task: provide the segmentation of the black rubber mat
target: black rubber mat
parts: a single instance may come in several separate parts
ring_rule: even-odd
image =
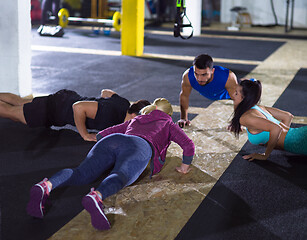
[[[307,69],[303,68],[298,71],[298,72],[295,77],[295,81],[292,81],[288,86],[286,90],[277,101],[274,106],[276,106],[287,111],[290,111],[293,115],[300,116],[305,116],[306,118],[307,112],[306,114],[307,104]]]
[[[75,131],[67,129],[56,130],[41,128],[31,129],[24,125],[0,118],[0,124],[1,138],[0,143],[1,149],[0,166],[0,185],[1,197],[0,201],[1,223],[1,227],[2,239],[45,239],[50,236],[82,210],[81,202],[81,197],[90,190],[90,186],[86,186],[78,188],[63,189],[57,192],[52,196],[51,201],[54,197],[58,198],[53,207],[53,211],[48,214],[44,220],[40,220],[34,219],[26,214],[25,208],[29,198],[29,191],[32,185],[40,181],[45,177],[49,177],[57,171],[63,168],[77,166],[84,158],[91,147],[92,143],[85,142]]]
[[[244,60],[256,60],[261,61],[265,59],[278,48],[284,44],[285,42],[268,40],[264,41],[255,40],[222,38],[207,37],[194,37],[186,41],[179,38],[174,38],[173,36],[152,34],[146,33],[144,42],[145,44],[144,51],[147,53],[155,53],[188,56],[195,56],[201,53],[206,53],[215,58],[226,58]]]
[[[259,146],[255,146],[247,142],[201,204],[176,238],[176,240],[185,239],[234,239],[238,240],[253,239],[307,239],[307,184],[307,156],[296,155],[282,151],[274,150],[271,155],[268,161],[257,161],[249,162],[243,159],[242,155],[253,152],[263,152],[264,148]],[[306,69],[301,69],[297,74],[288,87],[278,100],[274,106],[280,108],[293,112],[298,115],[303,116],[307,116],[307,111],[306,107],[301,108],[302,101],[306,103],[307,87]],[[296,127],[299,125],[292,125]]]

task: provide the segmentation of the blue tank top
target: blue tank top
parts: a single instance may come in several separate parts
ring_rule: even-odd
[[[213,80],[209,83],[203,86],[198,83],[195,77],[194,72],[193,65],[189,70],[188,76],[191,86],[203,96],[211,100],[215,100],[230,99],[230,96],[228,92],[225,87],[225,85],[228,79],[229,73],[229,69],[219,66],[214,66],[213,68],[215,69],[214,74]]]
[[[251,143],[255,145],[264,144],[266,144],[269,140],[270,132],[266,131],[263,131],[257,134],[253,134],[248,131],[248,128],[247,130],[248,138]],[[281,123],[271,115],[262,110],[259,106],[256,105],[251,108],[251,109],[255,109],[260,112],[269,120],[277,124]]]

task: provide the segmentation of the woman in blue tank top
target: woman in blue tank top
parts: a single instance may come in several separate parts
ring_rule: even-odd
[[[266,160],[274,149],[281,149],[298,154],[307,155],[307,126],[296,128],[290,128],[291,122],[294,116],[290,113],[276,108],[261,106],[257,105],[260,99],[262,90],[261,81],[250,79],[252,80],[245,80],[241,81],[232,97],[236,107],[229,128],[238,136],[241,131],[241,125],[246,127],[249,140],[252,144],[257,144],[265,145],[266,147],[265,153],[253,153],[242,157],[250,161],[255,159],[262,160]]]

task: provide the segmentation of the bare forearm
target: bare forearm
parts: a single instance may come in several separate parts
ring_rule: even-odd
[[[184,96],[180,96],[180,105],[181,115],[181,119],[189,120],[188,119],[188,112],[189,104],[189,100],[188,98]]]
[[[265,153],[265,157],[268,158],[273,150],[276,146],[281,133],[281,128],[277,128],[279,129],[274,129],[274,130],[270,132],[270,138],[267,144],[266,150]]]
[[[284,125],[288,127],[290,127],[292,121],[294,116],[289,112],[281,110],[276,108],[270,107],[265,107],[271,114],[274,118],[278,119]]]
[[[291,124],[294,117],[291,113],[288,113],[287,119],[286,117],[282,122],[284,124],[288,127],[290,127]]]
[[[73,108],[74,118],[75,124],[80,134],[84,140],[89,141],[96,141],[96,134],[92,133],[88,133],[86,125],[86,120],[87,118],[91,119],[95,119],[98,109],[98,102],[94,101],[80,101],[73,104]]]
[[[266,149],[266,150],[264,154],[267,160],[267,157],[268,159],[270,155],[274,148],[275,148],[276,144],[277,143],[268,143]]]
[[[84,138],[85,138],[85,137],[88,133],[85,122],[86,122],[86,117],[85,113],[80,112],[76,111],[74,113],[74,119],[76,127],[80,135]]]
[[[180,107],[181,109],[181,117],[179,118],[183,119],[188,120],[188,108],[186,108],[181,105]]]

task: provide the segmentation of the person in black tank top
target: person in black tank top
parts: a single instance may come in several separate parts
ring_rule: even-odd
[[[128,100],[120,96],[114,91],[107,89],[102,90],[100,98],[90,97],[84,97],[73,91],[64,89],[48,96],[36,97],[33,99],[24,99],[14,94],[8,93],[0,93],[0,117],[6,118],[23,123],[32,128],[39,127],[64,126],[67,124],[75,126],[83,139],[87,141],[96,141],[96,133],[89,133],[87,129],[102,130],[108,127],[118,124],[135,117],[142,108],[150,104],[147,100],[140,100],[131,105]]]

